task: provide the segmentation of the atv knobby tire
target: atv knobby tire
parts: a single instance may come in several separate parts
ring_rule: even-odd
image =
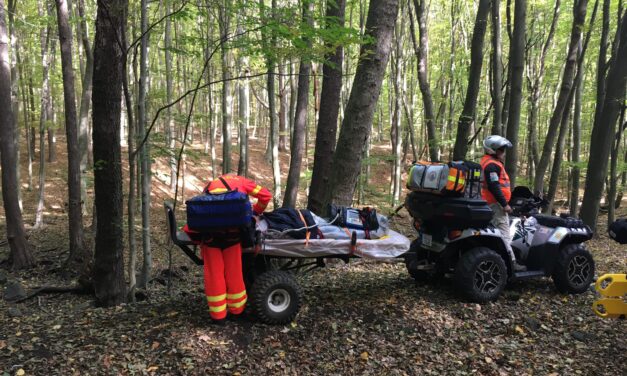
[[[552,278],[558,291],[562,293],[579,294],[585,292],[589,287],[594,277],[595,267],[594,261],[591,254],[580,244],[570,244],[561,249],[552,276]]]
[[[272,324],[285,324],[293,321],[300,308],[302,297],[302,293],[298,284],[289,273],[282,271],[268,271],[259,275],[254,282],[250,291],[248,308],[253,316],[263,323]]]
[[[507,283],[508,277],[507,267],[503,259],[497,252],[485,247],[475,247],[463,253],[458,261],[455,271],[455,283],[458,289],[464,298],[473,302],[482,303],[496,300],[499,296]]]

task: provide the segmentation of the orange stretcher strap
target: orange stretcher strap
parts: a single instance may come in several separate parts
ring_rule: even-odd
[[[307,246],[309,242],[310,238],[310,232],[307,224],[305,219],[300,210],[296,210],[298,213],[301,220],[304,224],[306,231],[305,246]]]

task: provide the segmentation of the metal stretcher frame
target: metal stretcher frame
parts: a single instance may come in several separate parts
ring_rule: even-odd
[[[355,232],[350,240],[320,239],[301,240],[297,239],[257,239],[256,243],[260,244],[261,249],[256,252],[253,248],[243,249],[243,257],[253,256],[257,259],[280,259],[288,261],[280,266],[279,270],[291,270],[309,268],[309,270],[325,266],[324,259],[341,259],[348,264],[350,258],[362,258],[389,259],[401,257],[409,248],[409,240],[396,232],[390,231],[390,236],[383,240],[371,240],[357,239]],[[177,246],[197,265],[203,265],[203,261],[198,255],[196,251],[197,244],[184,232],[178,230],[172,202],[165,202],[164,206],[167,218],[169,235],[173,242]],[[380,244],[384,244],[391,250],[387,251],[380,251]],[[302,259],[310,259],[315,261],[304,263]],[[377,249],[374,253],[367,251],[370,249]]]

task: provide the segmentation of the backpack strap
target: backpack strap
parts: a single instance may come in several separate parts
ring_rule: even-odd
[[[303,215],[300,210],[296,209],[296,211],[298,214],[305,227],[306,232],[305,243],[305,247],[307,247],[309,243],[310,237],[311,234],[307,223]]]
[[[231,192],[233,191],[224,178],[222,177],[217,178],[220,180],[228,191]]]

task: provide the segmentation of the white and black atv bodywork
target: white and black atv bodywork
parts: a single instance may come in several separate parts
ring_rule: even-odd
[[[452,274],[458,289],[465,298],[477,302],[485,302],[497,299],[508,281],[550,276],[561,293],[581,293],[588,288],[594,276],[594,260],[582,243],[592,238],[593,232],[579,220],[535,214],[528,216],[511,217],[510,228],[513,240],[511,244],[519,264],[526,265],[527,271],[514,272],[500,231],[488,224],[483,226],[463,228],[463,221],[447,220],[447,216],[431,217],[423,210],[425,201],[424,195],[413,192],[407,196],[406,207],[414,219],[419,236],[413,243],[405,258],[408,271],[416,281],[427,281],[446,274]],[[473,207],[480,207],[480,203],[472,202]],[[474,217],[468,223],[477,223]]]

